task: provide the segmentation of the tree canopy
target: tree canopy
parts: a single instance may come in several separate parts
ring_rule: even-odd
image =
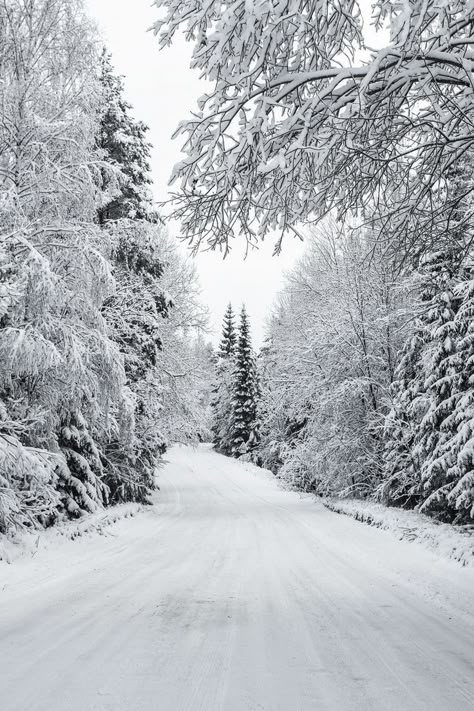
[[[370,204],[372,224],[377,220],[384,237],[410,253],[432,237],[433,229],[448,224],[454,208],[466,195],[453,194],[444,178],[473,141],[473,43],[474,6],[461,0],[410,0],[406,3],[378,0],[373,4],[371,21],[388,41],[380,50],[370,50],[365,43],[361,4],[355,0],[296,0],[252,2],[236,0],[202,3],[198,0],[154,0],[165,14],[154,26],[162,46],[168,45],[180,30],[193,45],[192,64],[214,87],[200,99],[198,110],[178,127],[177,134],[185,137],[185,159],[176,166],[172,178],[177,184],[176,209],[184,234],[194,242],[228,247],[230,237],[241,234],[252,242],[275,228],[282,235],[306,221],[318,220],[332,210],[341,217],[363,211]]]

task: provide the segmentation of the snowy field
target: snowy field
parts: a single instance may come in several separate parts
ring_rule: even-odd
[[[474,625],[473,610],[474,570],[383,531],[329,511],[315,498],[281,490],[271,476],[251,465],[221,457],[205,447],[197,449],[177,447],[169,452],[154,507],[130,511],[113,525],[93,526],[76,539],[50,532],[12,564],[0,562],[0,709],[8,711],[472,711],[474,707]]]

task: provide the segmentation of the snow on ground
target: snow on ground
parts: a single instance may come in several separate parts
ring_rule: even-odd
[[[41,549],[52,547],[56,549],[62,540],[66,539],[71,540],[91,534],[112,535],[108,529],[119,520],[135,516],[147,509],[142,505],[130,503],[115,506],[109,509],[99,511],[95,514],[87,515],[76,521],[67,521],[45,531],[17,532],[10,535],[0,534],[0,560],[11,564],[22,556],[33,557],[41,547]]]
[[[474,627],[473,610],[474,570],[437,556],[420,546],[397,540],[390,532],[362,525],[350,517],[335,515],[314,498],[282,490],[268,474],[248,464],[226,459],[204,447],[196,449],[177,447],[168,454],[169,462],[162,471],[155,506],[107,527],[107,535],[89,533],[73,540],[63,537],[38,548],[34,556],[22,556],[13,564],[0,563],[0,679],[1,711],[329,711],[471,711],[474,707]]]
[[[399,539],[419,543],[441,556],[458,561],[463,565],[474,566],[474,526],[454,526],[437,522],[425,515],[371,502],[352,499],[340,499],[330,498],[323,501],[324,505],[332,511],[350,516],[361,522],[392,532]]]

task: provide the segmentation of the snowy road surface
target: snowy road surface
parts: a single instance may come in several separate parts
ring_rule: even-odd
[[[0,563],[0,709],[6,711],[474,711],[474,571],[440,559],[415,544],[399,542],[389,534],[327,511],[314,499],[279,490],[269,476],[248,465],[224,459],[203,447],[197,450],[175,447],[161,476],[161,493],[156,506],[133,519],[123,520],[110,529],[112,535],[60,542],[10,566]]]

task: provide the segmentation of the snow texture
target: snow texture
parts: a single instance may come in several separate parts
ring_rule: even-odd
[[[50,549],[54,550],[64,542],[96,534],[103,535],[113,535],[109,528],[117,522],[137,515],[145,511],[147,507],[134,503],[116,504],[110,510],[101,510],[93,514],[88,515],[76,521],[65,521],[61,524],[45,531],[21,532],[14,532],[10,534],[0,534],[0,562],[13,563],[23,557],[33,557],[39,551]]]
[[[282,490],[272,476],[248,463],[222,457],[207,448],[174,447],[162,472],[155,506],[134,517],[122,518],[103,535],[58,539],[31,557],[23,556],[12,565],[0,564],[0,616],[1,706],[4,711],[338,711],[473,711],[474,681],[472,676],[474,571],[385,533],[329,511],[315,497]]]
[[[324,500],[324,505],[333,512],[350,516],[359,521],[394,533],[398,539],[420,543],[440,556],[458,561],[463,565],[474,566],[474,525],[455,526],[438,522],[422,514],[361,500],[328,498]]]

